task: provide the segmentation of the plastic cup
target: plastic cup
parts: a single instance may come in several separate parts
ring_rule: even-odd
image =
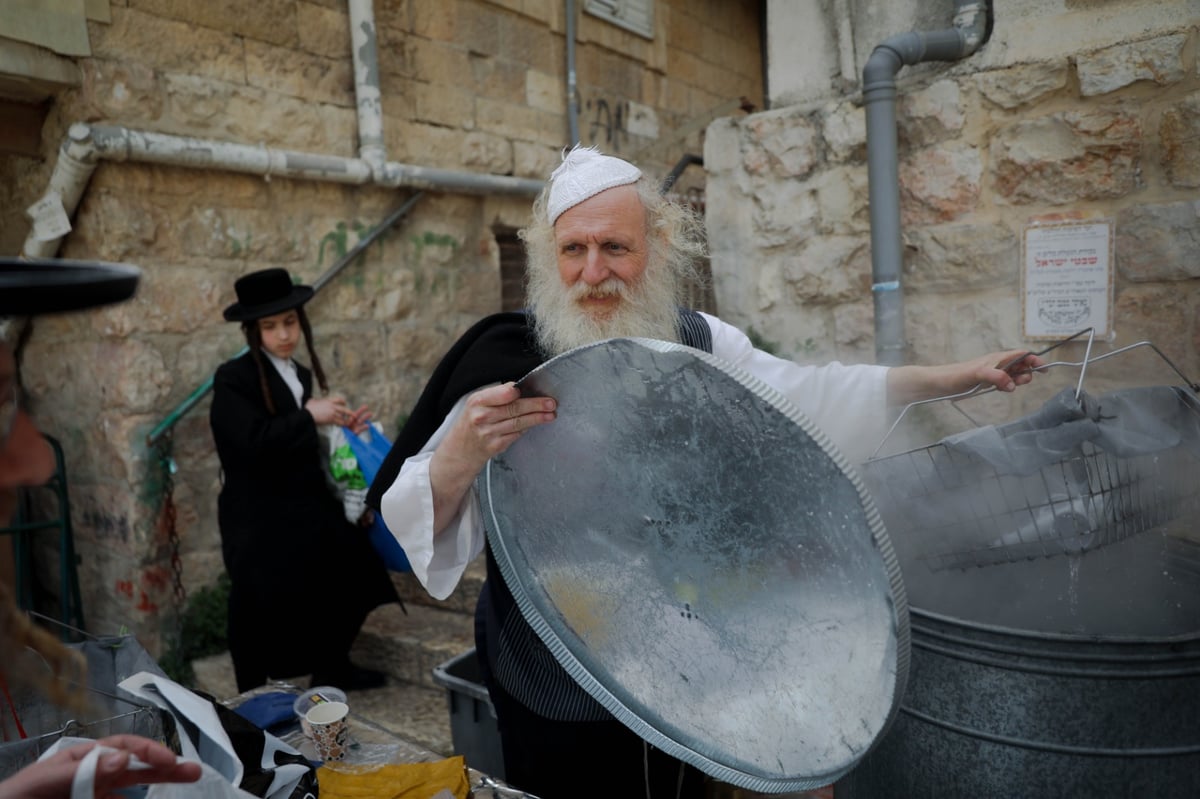
[[[335,761],[342,760],[346,754],[348,739],[348,705],[343,702],[323,702],[311,708],[305,715],[305,720],[311,730],[311,736],[320,758],[324,761]]]

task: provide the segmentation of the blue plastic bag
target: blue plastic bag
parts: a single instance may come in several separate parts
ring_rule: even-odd
[[[359,467],[368,485],[373,481],[381,465],[391,448],[391,443],[372,425],[368,425],[366,433],[367,442],[348,428],[342,427],[346,441],[350,446],[358,462]],[[391,532],[387,528],[380,513],[373,513],[374,519],[368,530],[369,539],[389,570],[397,572],[411,572],[412,568],[406,555]]]

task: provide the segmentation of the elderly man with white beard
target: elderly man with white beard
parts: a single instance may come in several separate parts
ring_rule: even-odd
[[[699,221],[690,211],[663,198],[634,164],[578,146],[566,155],[533,206],[533,223],[521,232],[528,254],[529,312],[493,314],[475,325],[453,346],[436,369],[371,488],[367,504],[380,510],[426,590],[437,599],[450,595],[471,559],[487,550],[487,577],[476,612],[476,644],[484,679],[497,714],[507,783],[546,799],[590,797],[701,797],[705,794],[703,774],[643,742],[573,681],[522,617],[488,546],[474,481],[487,462],[532,427],[554,422],[557,405],[549,397],[522,397],[514,382],[548,359],[579,346],[621,336],[675,341],[711,353],[779,390],[824,431],[852,462],[860,462],[885,433],[888,410],[917,400],[960,393],[982,383],[1007,391],[1028,382],[1040,359],[1017,349],[944,366],[800,365],[755,349],[746,335],[715,317],[679,307],[681,289],[704,250]]]

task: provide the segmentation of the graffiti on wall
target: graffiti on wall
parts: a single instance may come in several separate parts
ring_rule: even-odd
[[[628,131],[626,126],[629,115],[629,105],[627,101],[610,101],[604,98],[588,99],[585,104],[585,111],[589,118],[588,136],[589,140],[599,145],[602,150],[613,153],[619,153],[623,143],[628,143]]]
[[[653,140],[659,137],[659,125],[657,113],[654,108],[637,102],[612,98],[596,97],[585,101],[583,112],[587,122],[587,138],[606,152],[619,153],[624,149],[628,150],[633,137]]]
[[[344,258],[348,252],[351,246],[348,239],[350,227],[345,222],[339,221],[333,230],[326,233],[320,240],[317,263],[318,266],[323,266],[325,262],[326,246],[331,248],[331,263]],[[369,232],[371,228],[356,220],[351,226],[359,241]]]
[[[451,295],[461,286],[462,276],[459,271],[448,267],[458,253],[461,245],[458,239],[452,235],[426,230],[421,233],[409,236],[409,242],[412,248],[412,260],[414,272],[413,290],[418,294],[436,294]]]
[[[151,565],[143,568],[138,577],[131,579],[116,579],[114,587],[114,594],[127,600],[135,610],[145,614],[157,613],[160,606],[156,599],[169,598],[172,588],[172,576],[170,570],[162,566]]]
[[[459,242],[455,237],[447,234],[442,234],[427,230],[421,234],[409,236],[409,240],[413,247],[415,261],[420,262],[425,254],[426,248],[441,248],[446,249],[451,257],[458,250]]]

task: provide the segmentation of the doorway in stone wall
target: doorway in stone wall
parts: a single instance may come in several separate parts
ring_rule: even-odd
[[[525,249],[517,234],[517,229],[497,226],[493,230],[499,253],[499,260],[501,284],[501,311],[518,311],[526,306],[525,280],[524,276],[525,262]]]

